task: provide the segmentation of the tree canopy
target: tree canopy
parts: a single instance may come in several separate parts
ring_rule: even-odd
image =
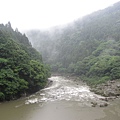
[[[33,48],[32,47],[26,36],[17,31],[14,31],[11,26],[10,21],[7,25],[0,24],[0,101],[15,99],[19,98],[20,97],[24,94],[32,93],[37,91],[44,87],[50,74],[49,73],[49,67],[48,69],[47,65],[43,64],[41,55]]]
[[[83,76],[83,78],[88,79],[88,81],[92,82],[93,81],[97,83],[103,82],[103,81],[107,80],[111,80],[120,78],[120,1],[112,6],[109,7],[103,10],[98,11],[86,16],[81,19],[79,19],[68,25],[62,28],[54,28],[53,30],[49,31],[29,31],[27,34],[32,42],[33,46],[39,51],[42,53],[44,61],[47,63],[51,64],[52,71],[54,72],[58,71],[59,72],[66,72],[73,73],[76,75]]]

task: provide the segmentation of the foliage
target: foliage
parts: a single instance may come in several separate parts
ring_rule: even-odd
[[[35,92],[44,87],[47,81],[47,79],[50,75],[49,68],[48,66],[43,64],[41,56],[31,45],[28,40],[28,38],[17,31],[14,31],[11,26],[10,21],[6,26],[2,25],[0,25],[0,101],[15,99],[16,99],[22,96],[22,94]]]
[[[50,64],[53,72],[57,71],[60,72],[66,72],[73,73],[80,76],[84,76],[84,78],[92,83],[100,83],[109,79],[109,80],[118,79],[120,78],[120,1],[112,6],[107,8],[106,9],[95,12],[89,15],[77,20],[70,24],[65,27],[61,28],[58,27],[54,28],[50,31],[29,31],[27,34],[32,42],[34,47],[39,51],[41,51],[43,58],[45,62]]]

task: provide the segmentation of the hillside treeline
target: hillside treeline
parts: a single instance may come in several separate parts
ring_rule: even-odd
[[[59,72],[70,73],[81,76],[90,83],[94,83],[95,84],[103,82],[107,80],[112,80],[119,79],[120,77],[120,1],[112,6],[109,7],[103,10],[98,11],[86,16],[81,19],[79,19],[70,24],[69,24],[64,27],[57,27],[50,30],[52,31],[45,31],[33,30],[28,32],[27,35],[29,36],[30,40],[35,48],[42,53],[43,57],[44,60],[51,65],[51,68],[53,72]]]
[[[15,99],[27,94],[30,94],[39,90],[45,86],[48,78],[50,74],[49,75],[49,70],[48,66],[43,64],[41,55],[32,47],[28,39],[25,34],[21,34],[17,29],[14,31],[11,26],[10,22],[9,21],[7,25],[0,24],[0,101]]]

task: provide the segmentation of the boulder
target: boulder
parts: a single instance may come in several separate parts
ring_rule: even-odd
[[[119,85],[118,83],[117,88],[120,88],[120,84]]]
[[[97,102],[91,102],[92,105],[90,106],[95,107],[97,106]]]
[[[103,107],[107,107],[108,105],[108,103],[102,103],[98,106]]]

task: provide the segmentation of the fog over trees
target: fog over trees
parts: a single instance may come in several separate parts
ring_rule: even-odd
[[[82,78],[86,80],[90,83],[94,83],[95,84],[103,82],[107,80],[112,80],[120,78],[120,1],[112,6],[105,9],[93,13],[75,21],[73,23],[69,24],[64,27],[58,27],[54,28],[50,31],[46,31],[32,30],[27,32],[27,36],[28,36],[34,48],[36,48],[42,54],[44,62],[51,65],[51,68],[52,72],[69,73],[81,76]]]

